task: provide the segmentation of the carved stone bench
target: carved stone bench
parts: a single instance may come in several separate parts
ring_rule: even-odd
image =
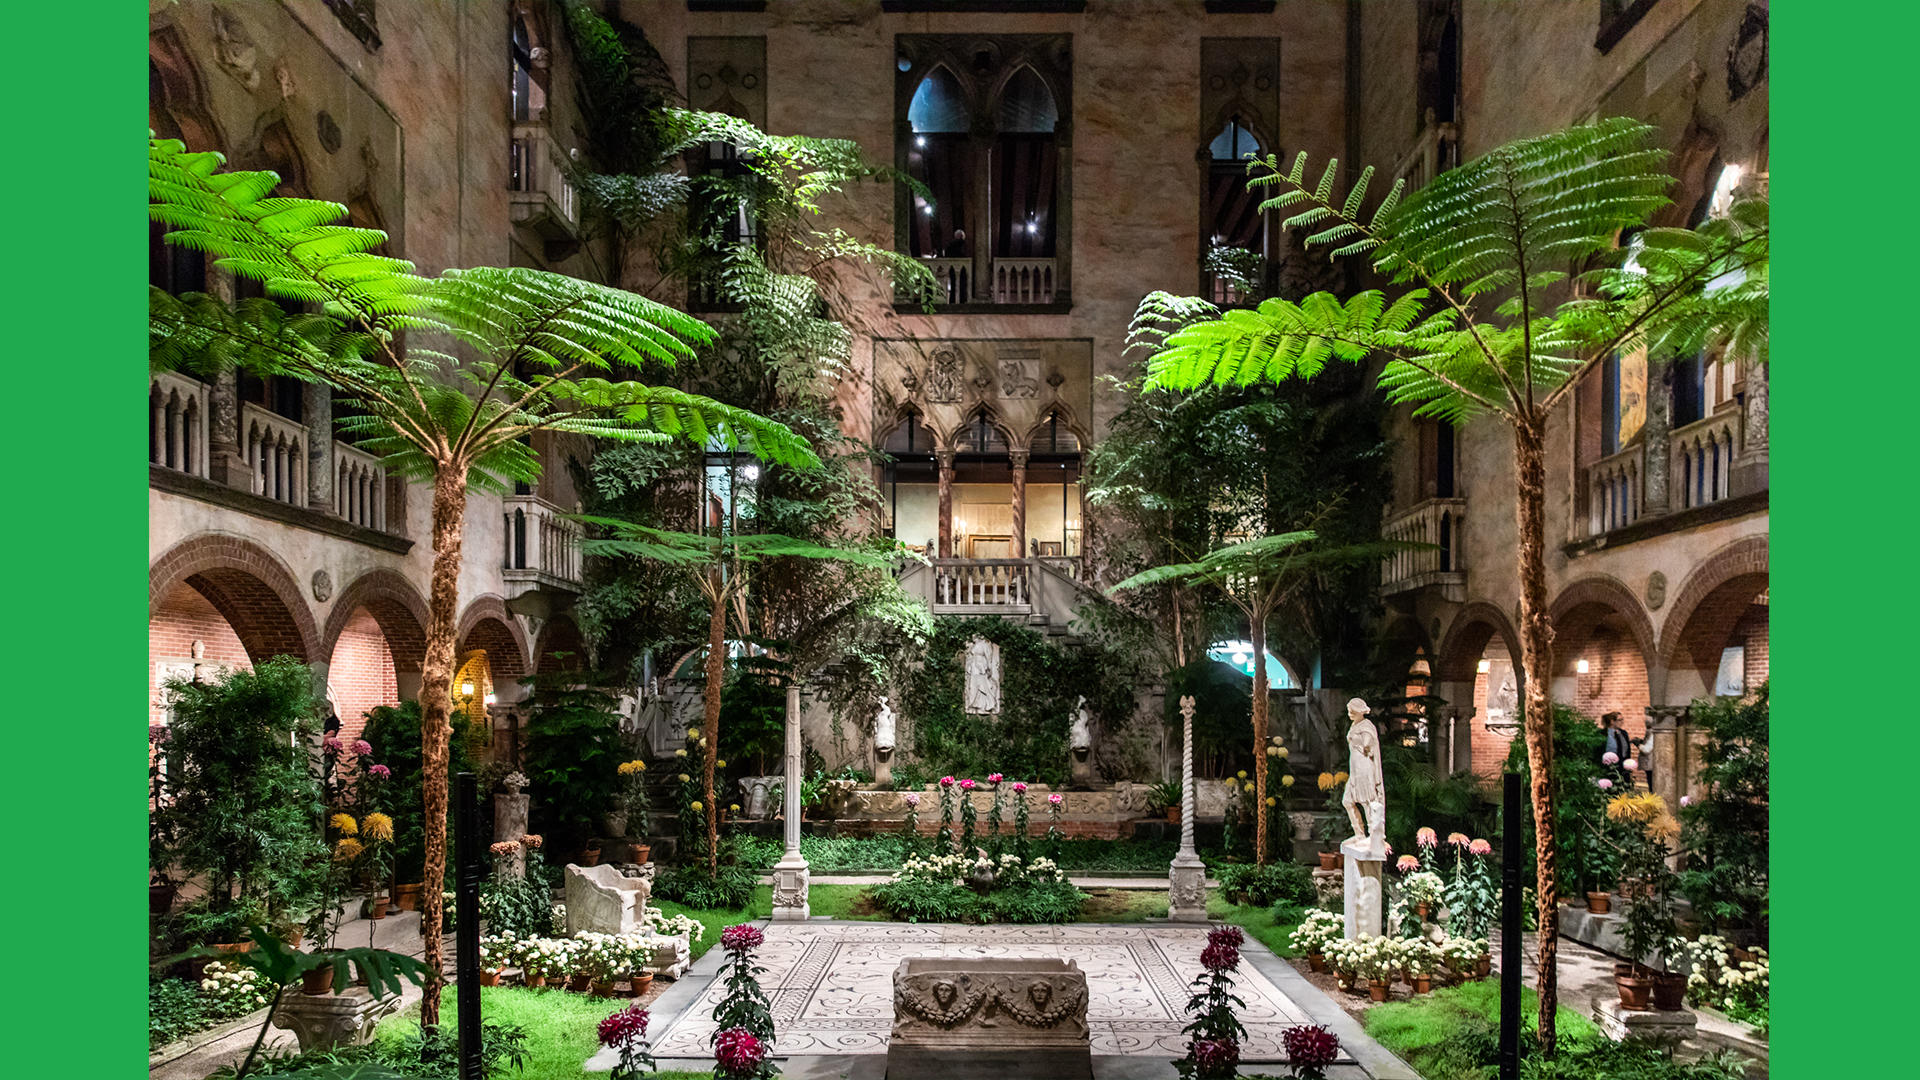
[[[956,958],[922,957],[905,959],[894,972],[894,1020],[886,1059],[889,1078],[938,1077],[949,1080],[986,1076],[1001,1080],[1024,1077],[1088,1080],[1092,1077],[1086,977],[1072,961],[1055,958]]]

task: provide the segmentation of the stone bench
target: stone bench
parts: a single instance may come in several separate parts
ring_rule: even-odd
[[[1055,958],[963,958],[919,957],[904,960],[893,974],[894,1019],[887,1054],[887,1076],[897,1078],[940,1076],[944,1080],[1036,1078],[1088,1080],[1092,1077],[1087,981],[1074,962]]]

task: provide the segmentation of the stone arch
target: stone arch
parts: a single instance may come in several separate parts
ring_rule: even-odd
[[[590,666],[590,650],[582,632],[571,618],[564,615],[549,619],[538,635],[534,659],[536,675],[556,671],[581,671]]]
[[[488,654],[490,672],[496,678],[518,679],[530,673],[529,650],[525,635],[517,620],[509,613],[501,597],[487,593],[470,602],[458,625],[456,637],[458,656],[463,657],[476,649],[484,649]]]
[[[983,418],[987,425],[999,434],[1008,449],[1016,446],[1014,433],[1000,412],[989,403],[982,402],[967,410],[963,419],[945,435],[943,443],[936,442],[944,448],[958,452],[966,433]]]
[[[1489,641],[1498,636],[1524,679],[1524,672],[1520,667],[1521,648],[1517,632],[1505,612],[1490,602],[1474,601],[1462,608],[1447,628],[1434,662],[1435,681],[1471,681],[1476,673],[1475,668]]]
[[[1019,448],[1031,448],[1036,435],[1046,427],[1050,418],[1056,415],[1060,418],[1061,424],[1078,442],[1080,453],[1085,454],[1093,442],[1087,429],[1067,403],[1057,401],[1048,405],[1034,425],[1025,434]]]
[[[223,533],[201,533],[180,542],[149,566],[149,618],[157,614],[169,592],[182,583],[204,596],[235,631],[252,662],[258,664],[276,655],[290,655],[306,663],[321,662],[321,634],[294,575],[276,555],[254,542]]]
[[[417,673],[423,669],[426,644],[426,627],[429,621],[427,603],[416,587],[397,571],[380,567],[362,574],[339,593],[333,603],[322,640],[325,651],[331,655],[343,631],[357,609],[364,607],[378,623],[391,651],[396,672]]]
[[[1647,706],[1653,702],[1659,668],[1652,625],[1643,604],[1623,583],[1609,576],[1595,575],[1577,581],[1563,589],[1549,609],[1555,640],[1542,678],[1549,680],[1549,689],[1556,700],[1595,717],[1618,711],[1624,724],[1635,737],[1644,733]],[[1579,672],[1580,662],[1589,662],[1589,671]]]
[[[1769,580],[1769,544],[1766,536],[1751,536],[1724,546],[1696,567],[1679,592],[1664,624],[1657,656],[1668,674],[1682,671],[1705,672],[1717,670],[1721,648],[1756,597],[1766,592]],[[1713,692],[1712,678],[1707,677],[1703,687],[1690,685],[1671,688],[1688,699]]]

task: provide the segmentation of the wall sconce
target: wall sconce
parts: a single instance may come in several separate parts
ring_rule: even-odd
[[[1486,674],[1490,672],[1490,660],[1483,658],[1477,662],[1476,668],[1476,672],[1480,674]]]
[[[471,681],[461,683],[461,694],[465,697],[472,697],[475,691],[475,686]]]
[[[1576,661],[1576,672],[1581,675],[1585,675],[1589,673],[1590,669],[1590,665],[1587,659],[1582,658]]]
[[[484,696],[484,704],[490,708],[496,704],[497,698],[494,693],[490,692]]]

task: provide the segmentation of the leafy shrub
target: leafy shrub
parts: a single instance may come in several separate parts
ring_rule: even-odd
[[[921,879],[906,879],[875,885],[868,893],[875,906],[896,918],[912,922],[960,922],[1061,923],[1075,921],[1088,896],[1067,882],[1029,882],[994,890],[984,896],[965,886]]]
[[[1711,1054],[1696,1061],[1677,1061],[1668,1049],[1635,1040],[1616,1043],[1605,1038],[1564,1047],[1551,1061],[1533,1055],[1522,1060],[1522,1080],[1741,1080],[1746,1074],[1746,1059],[1731,1051]]]
[[[517,939],[543,936],[551,931],[553,891],[541,851],[536,848],[526,852],[526,875],[518,878],[499,873],[492,874],[481,886],[479,901],[481,914],[490,933],[510,935]]]
[[[284,1052],[262,1056],[248,1076],[299,1076],[308,1080],[459,1080],[457,1029],[448,1023],[427,1036],[414,1027],[397,1038],[384,1038],[368,1044],[337,1047],[305,1053]],[[483,1075],[492,1078],[518,1074],[526,1065],[528,1036],[523,1026],[483,1023],[481,1047]],[[233,1076],[232,1066],[213,1074],[213,1080]]]
[[[1068,923],[1076,920],[1088,896],[1069,882],[1053,882],[1035,881],[992,891],[985,898],[985,918],[990,922],[1048,924]]]
[[[417,699],[390,706],[377,706],[367,712],[368,721],[362,736],[374,746],[373,760],[388,766],[392,775],[385,786],[385,810],[394,820],[394,873],[397,881],[405,883],[421,882],[424,863],[424,812],[422,798],[422,711]],[[448,776],[476,769],[468,751],[470,725],[465,713],[457,710],[452,716],[449,740]],[[451,792],[446,836],[455,836]],[[482,799],[491,795],[482,791]]]
[[[1556,792],[1555,838],[1557,845],[1559,878],[1564,892],[1576,894],[1590,890],[1611,889],[1617,880],[1620,829],[1608,821],[1604,809],[1610,793],[1596,785],[1606,768],[1600,762],[1605,735],[1597,723],[1572,709],[1558,704],[1554,705],[1554,784]],[[1524,827],[1522,881],[1535,881],[1533,814],[1528,810],[1520,823]],[[1530,791],[1530,765],[1523,738],[1515,737],[1504,769],[1519,773]],[[1471,836],[1498,835],[1498,829],[1479,831],[1464,830]]]
[[[1318,899],[1310,871],[1304,866],[1288,862],[1275,862],[1263,865],[1233,864],[1220,866],[1214,870],[1222,891],[1231,903],[1268,907],[1284,901],[1298,907],[1312,906]]]
[[[748,905],[759,882],[758,876],[745,866],[722,866],[716,875],[709,876],[704,866],[691,865],[673,868],[655,876],[653,896],[682,904],[689,908],[711,910],[715,909],[734,910],[743,909]]]
[[[1678,811],[1684,826],[1683,845],[1692,855],[1680,877],[1681,889],[1710,933],[1732,925],[1750,928],[1762,945],[1768,940],[1769,838],[1769,684],[1762,684],[1751,703],[1725,699],[1715,703],[1695,703],[1692,722],[1707,733],[1697,780],[1705,790],[1702,796]]]
[[[1385,742],[1382,747],[1382,769],[1387,802],[1386,841],[1398,852],[1416,852],[1416,831],[1421,827],[1433,827],[1441,837],[1457,831],[1473,838],[1497,835],[1497,805],[1484,793],[1480,781],[1469,772],[1442,774],[1421,751]],[[1347,827],[1344,813],[1336,826],[1343,830]]]
[[[212,1026],[222,1019],[219,1010],[192,984],[180,978],[166,978],[151,981],[149,992],[149,1026],[150,1048],[157,1048]]]
[[[601,817],[612,807],[621,782],[617,768],[628,757],[621,743],[615,694],[605,686],[583,683],[580,672],[568,672],[550,682],[538,677],[522,681],[534,686],[525,727],[527,741],[523,769],[532,782],[532,827],[563,853],[577,850],[598,831]]]

